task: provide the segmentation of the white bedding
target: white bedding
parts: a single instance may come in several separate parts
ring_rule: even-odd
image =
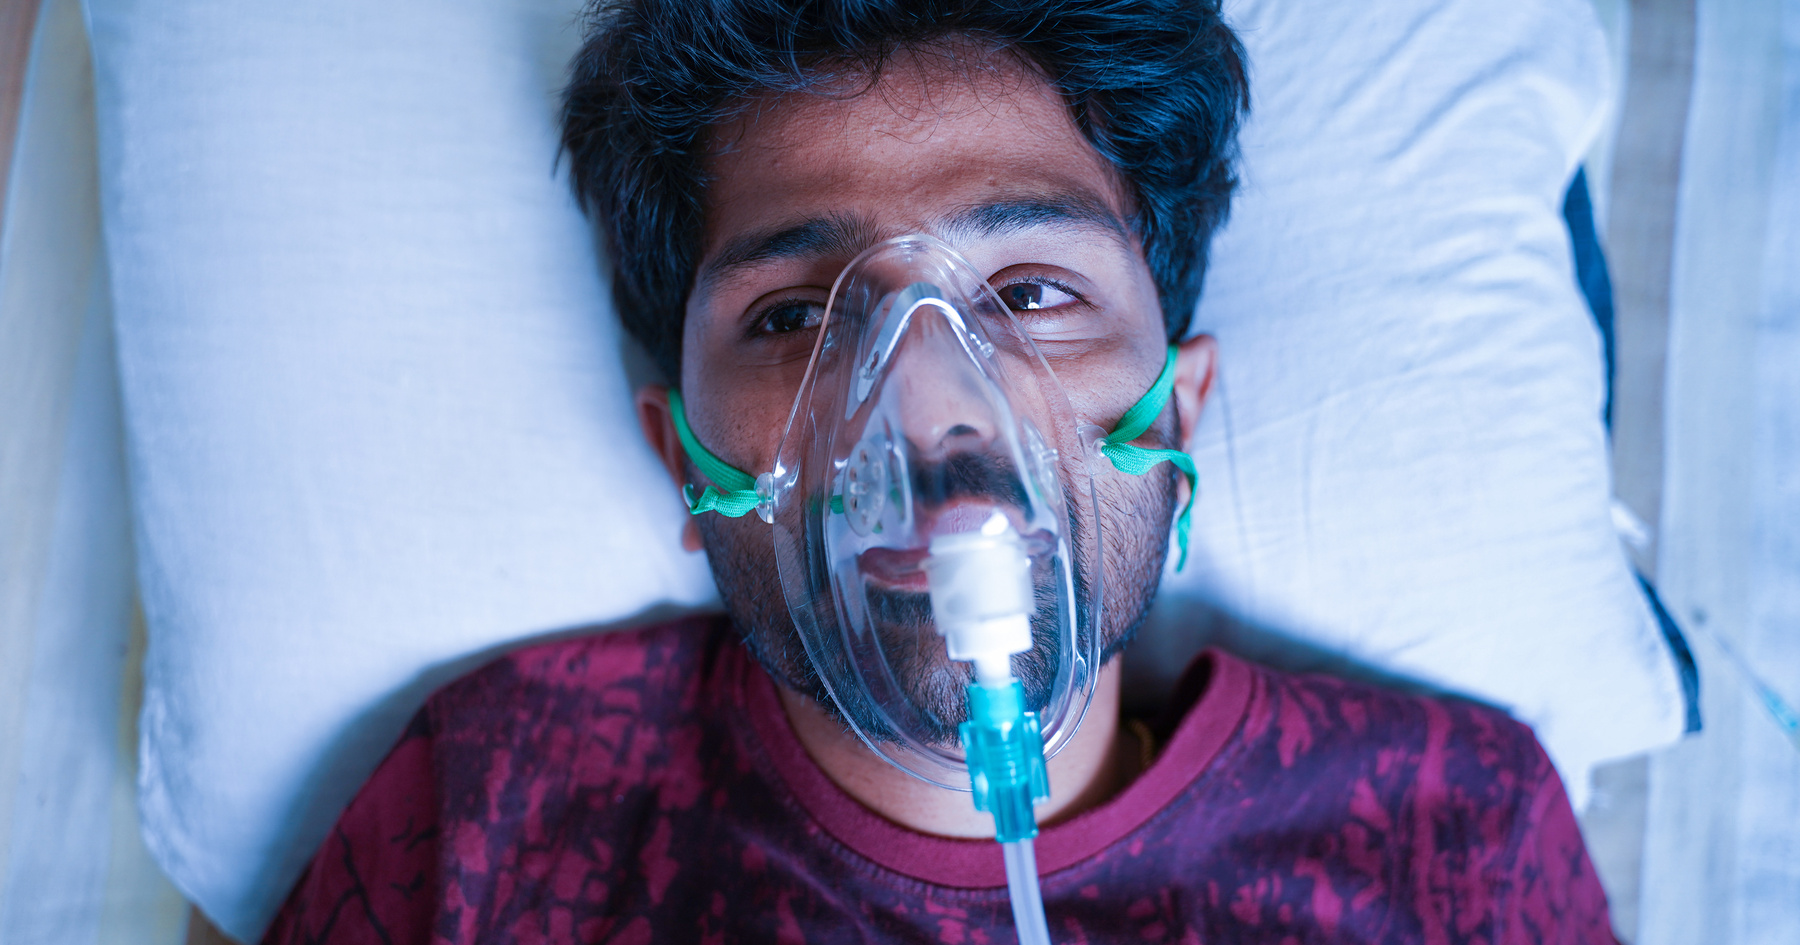
[[[1194,448],[1204,484],[1195,523],[1200,568],[1169,579],[1147,666],[1179,667],[1192,600],[1217,600],[1236,616],[1212,627],[1213,637],[1275,662],[1395,677],[1496,702],[1535,726],[1580,803],[1592,763],[1671,741],[1679,733],[1682,707],[1669,657],[1624,561],[1606,509],[1609,493],[1599,338],[1574,282],[1568,235],[1559,213],[1565,184],[1604,120],[1611,74],[1591,8],[1581,3],[1235,4],[1236,22],[1252,52],[1255,113],[1243,136],[1245,184],[1223,235],[1195,324],[1220,338],[1223,388]]]

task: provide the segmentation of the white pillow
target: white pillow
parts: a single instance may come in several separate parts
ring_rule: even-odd
[[[674,543],[684,511],[637,433],[617,330],[583,220],[556,171],[555,92],[579,37],[575,0],[270,4],[90,1],[97,66],[106,239],[112,266],[143,602],[149,623],[140,795],[146,842],[172,879],[228,933],[253,941],[341,810],[429,691],[523,637],[711,602],[715,594],[703,562]]]
[[[149,846],[179,886],[231,935],[254,939],[339,811],[429,690],[520,639],[713,603],[705,565],[676,546],[682,511],[630,418],[630,372],[583,223],[555,174],[554,93],[576,41],[575,0],[244,5],[223,2],[87,0],[98,73],[104,213],[115,293],[143,598],[150,625],[140,802]],[[1201,598],[1325,651],[1513,707],[1575,764],[1675,737],[1680,709],[1673,679],[1608,527],[1597,344],[1574,292],[1555,200],[1597,117],[1604,74],[1600,36],[1583,1],[1398,0],[1370,8],[1321,0],[1253,0],[1230,8],[1254,59],[1256,115],[1245,135],[1245,191],[1217,248],[1199,323],[1222,339],[1225,389],[1203,425],[1198,452],[1204,478],[1190,572],[1172,579],[1144,652],[1192,649]],[[1252,650],[1271,637],[1236,634]]]
[[[1678,739],[1685,717],[1677,673],[1612,526],[1600,339],[1573,277],[1570,241],[1560,210],[1566,183],[1603,122],[1611,83],[1602,33],[1588,2],[1390,2],[1378,4],[1244,0],[1226,7],[1252,58],[1253,116],[1242,134],[1243,184],[1215,249],[1195,327],[1220,339],[1222,381],[1193,446],[1202,481],[1189,572],[1169,575],[1141,647],[1129,656],[1134,680],[1155,690],[1206,640],[1279,664],[1380,677],[1473,696],[1506,708],[1535,728],[1580,806],[1592,764]]]

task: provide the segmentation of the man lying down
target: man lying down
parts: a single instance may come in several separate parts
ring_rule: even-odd
[[[268,942],[1035,941],[1056,941],[1612,943],[1606,907],[1558,777],[1528,729],[1489,708],[1263,668],[1213,650],[1197,658],[1159,718],[1123,719],[1119,657],[1148,613],[1174,534],[1184,547],[1194,479],[1181,447],[1193,431],[1215,373],[1214,341],[1189,334],[1211,236],[1229,204],[1235,131],[1248,99],[1243,52],[1212,3],[1201,0],[835,0],[638,0],[598,10],[567,93],[563,130],[576,188],[604,238],[623,324],[676,384],[638,392],[642,428],[693,512],[682,542],[707,554],[728,614],[523,649],[437,692],[348,808],[267,933]]]

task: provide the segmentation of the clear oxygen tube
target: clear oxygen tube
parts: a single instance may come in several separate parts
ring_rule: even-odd
[[[1030,616],[1034,607],[1029,558],[1019,535],[1004,515],[995,513],[979,530],[933,537],[923,567],[928,576],[930,597],[936,626],[945,639],[950,659],[972,663],[975,679],[966,689],[968,719],[960,728],[976,808],[992,814],[1003,853],[1012,909],[1021,945],[1046,945],[1050,943],[1032,841],[1038,832],[1033,807],[1050,796],[1038,716],[1026,710],[1024,689],[1012,672],[1011,657],[1032,648]]]

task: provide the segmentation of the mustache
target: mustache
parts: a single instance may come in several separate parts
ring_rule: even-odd
[[[973,498],[993,499],[1017,508],[1024,508],[1029,500],[1025,484],[1014,464],[1008,459],[987,454],[962,452],[953,454],[940,461],[915,463],[909,477],[915,505],[926,507],[940,506],[956,499]]]

